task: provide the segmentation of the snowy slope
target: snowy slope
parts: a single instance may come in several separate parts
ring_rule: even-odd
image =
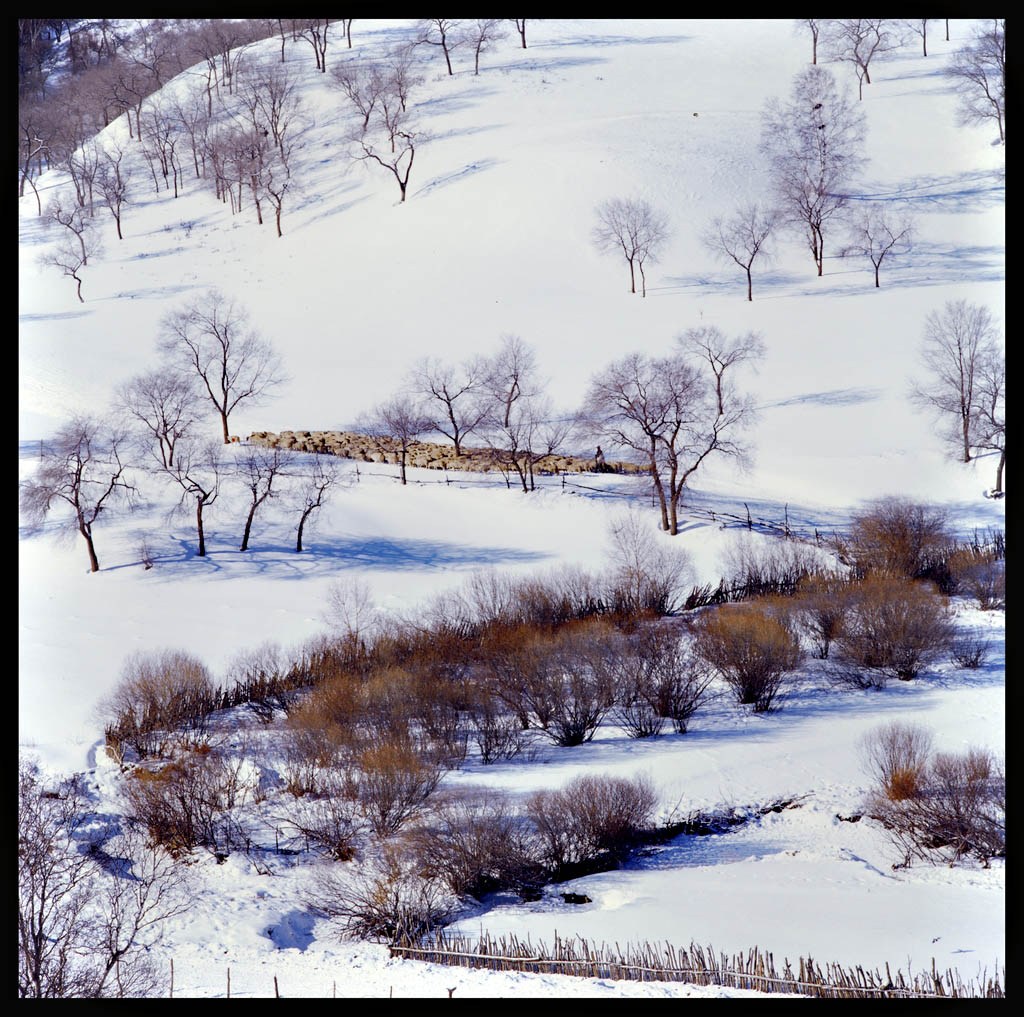
[[[461,56],[451,79],[435,59],[413,104],[433,136],[418,154],[405,204],[388,174],[345,158],[340,146],[347,115],[305,46],[285,50],[308,110],[294,172],[302,189],[285,207],[282,239],[247,206],[237,216],[192,178],[178,199],[154,190],[140,159],[119,243],[111,219],[102,219],[106,252],[84,270],[83,292],[35,259],[56,239],[41,228],[31,193],[21,200],[19,224],[19,476],[34,470],[33,448],[71,411],[108,409],[116,384],[153,367],[160,317],[212,285],[239,300],[283,357],[291,379],[266,405],[238,409],[232,431],[341,428],[403,384],[405,371],[425,353],[453,361],[494,350],[505,333],[533,344],[557,405],[574,407],[595,370],[630,349],[660,355],[685,328],[712,323],[728,334],[760,331],[769,355],[747,382],[762,408],[754,469],[738,476],[727,462],[702,466],[691,495],[694,506],[794,520],[807,529],[840,527],[860,500],[893,492],[946,505],[959,532],[1004,524],[1004,503],[981,498],[995,476],[991,459],[962,466],[944,457],[933,422],[906,400],[925,315],[953,298],[984,304],[1000,317],[1004,298],[1003,151],[982,128],[957,128],[940,69],[971,28],[954,20],[952,42],[935,39],[927,59],[909,45],[879,66],[864,97],[870,158],[861,191],[919,215],[915,252],[884,268],[876,291],[869,264],[828,255],[820,280],[803,245],[787,240],[773,265],[755,274],[752,304],[741,273],[713,263],[697,239],[710,218],[765,193],[767,180],[757,149],[763,100],[786,94],[810,47],[785,21],[538,21],[525,52],[511,37],[483,59],[479,78]],[[813,795],[805,807],[701,844],[670,847],[627,870],[585,880],[595,904],[582,911],[503,905],[467,920],[466,931],[580,932],[598,938],[697,939],[729,952],[752,946],[846,963],[955,964],[967,975],[1002,956],[1002,870],[891,873],[884,837],[832,817],[854,807],[865,786],[852,747],[878,721],[911,716],[935,727],[943,747],[1003,746],[1001,620],[972,613],[962,623],[995,627],[998,650],[980,679],[947,669],[919,687],[834,697],[808,671],[805,691],[775,717],[746,717],[723,707],[696,721],[692,733],[638,744],[609,728],[580,750],[547,750],[542,765],[471,766],[448,779],[522,790],[558,784],[576,772],[653,773],[667,806],[753,805],[777,794]],[[361,577],[382,609],[407,610],[485,566],[529,572],[571,563],[598,569],[604,561],[608,518],[643,494],[617,477],[563,489],[557,478],[529,497],[483,475],[440,484],[435,473],[414,470],[401,490],[391,468],[365,466],[320,518],[305,555],[294,555],[294,514],[275,504],[255,523],[252,551],[240,555],[241,494],[228,492],[210,511],[207,558],[197,559],[189,516],[166,520],[174,496],[153,481],[141,512],[96,528],[102,572],[88,575],[84,548],[25,531],[20,542],[19,741],[58,772],[103,767],[95,709],[130,651],[185,644],[219,675],[237,650],[270,637],[289,647],[324,629],[323,602],[332,580]],[[190,922],[168,930],[168,953],[195,966],[191,995],[220,993],[224,966],[255,971],[294,971],[309,995],[329,992],[335,966],[361,971],[349,994],[437,994],[462,977],[456,996],[642,992],[648,987],[431,972],[410,962],[383,963],[379,947],[335,947],[315,925],[284,948],[263,932],[294,910],[289,873],[270,881],[269,904],[242,862],[237,871],[199,866],[208,882]],[[595,205],[612,196],[642,196],[671,216],[672,241],[648,275],[648,299],[629,294],[627,266],[590,245]],[[733,532],[694,514],[675,541],[692,555],[695,581],[716,581]],[[375,54],[409,35],[409,23],[355,22],[352,55],[332,41],[328,62]],[[158,564],[144,572],[136,548],[146,533]],[[44,201],[67,180],[51,171],[37,183]],[[280,44],[268,39],[252,52],[276,60]],[[123,117],[104,132],[128,142]],[[268,995],[271,977],[258,976],[251,992]]]

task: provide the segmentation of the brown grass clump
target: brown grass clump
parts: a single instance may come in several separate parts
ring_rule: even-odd
[[[755,712],[769,712],[776,703],[785,675],[799,666],[801,655],[798,638],[784,614],[772,612],[755,604],[724,605],[703,616],[695,626],[697,653],[712,666],[732,688],[740,704],[753,706]]]

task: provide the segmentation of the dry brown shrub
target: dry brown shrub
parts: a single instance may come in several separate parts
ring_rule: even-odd
[[[577,777],[560,789],[536,792],[527,799],[526,812],[534,827],[539,843],[539,858],[555,870],[607,853],[617,858],[623,858],[640,832],[650,827],[659,800],[650,781],[644,777],[629,779],[601,775]]]
[[[364,815],[377,837],[384,838],[393,835],[409,820],[421,813],[428,800],[439,784],[444,772],[443,762],[426,756],[410,738],[391,738],[366,745],[359,754],[356,793]]]
[[[706,661],[713,666],[735,693],[740,704],[753,706],[755,712],[768,712],[776,705],[785,675],[799,665],[801,657],[799,640],[790,622],[783,616],[775,616],[768,608],[750,604],[722,606],[703,615],[695,625],[695,651]]]
[[[902,866],[909,865],[914,857],[928,862],[945,861],[951,866],[964,857],[971,856],[982,860],[987,867],[990,858],[1005,855],[1005,776],[1003,766],[988,749],[972,747],[961,753],[936,753],[916,774],[912,786],[901,787],[899,796],[894,796],[884,785],[868,801],[869,813],[884,825],[893,842],[903,853]]]
[[[807,577],[799,583],[796,598],[796,618],[798,626],[814,647],[814,656],[820,659],[827,659],[831,645],[841,632],[852,603],[853,582],[847,577],[833,574]]]
[[[287,788],[293,795],[299,796],[317,792],[322,781],[348,768],[357,749],[358,732],[346,724],[337,722],[325,709],[323,700],[313,696],[289,716],[284,728],[283,749],[285,760],[283,771]]]
[[[878,727],[867,733],[858,744],[863,768],[876,782],[882,793],[890,800],[897,801],[913,796],[919,790],[931,750],[932,734],[927,728],[919,725],[894,721]]]
[[[205,665],[197,658],[183,651],[171,649],[134,653],[125,660],[119,682],[111,694],[98,707],[99,712],[106,721],[108,730],[119,742],[130,745],[141,758],[160,753],[164,747],[184,734],[197,744],[201,743],[208,729],[210,715],[217,706],[217,690]]]
[[[907,578],[913,578],[921,574],[931,559],[953,543],[945,510],[940,507],[913,502],[905,498],[890,496],[869,502],[864,509],[853,517],[848,551],[860,571],[883,571]]]
[[[955,631],[947,603],[927,584],[885,574],[872,574],[857,584],[851,596],[851,606],[842,630],[836,640],[836,659],[839,666],[833,673],[837,680],[861,687],[882,686],[887,677],[894,676],[902,680],[913,680],[929,664],[948,654]]]

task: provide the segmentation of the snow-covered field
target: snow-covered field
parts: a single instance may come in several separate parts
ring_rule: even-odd
[[[874,67],[864,98],[870,160],[857,192],[916,214],[919,234],[912,254],[884,266],[878,290],[867,262],[827,255],[822,279],[802,243],[786,240],[772,266],[755,272],[753,302],[747,302],[742,272],[714,264],[697,239],[709,220],[767,192],[768,174],[757,150],[763,101],[787,94],[811,47],[786,21],[549,21],[533,24],[527,51],[512,36],[483,58],[478,78],[463,54],[450,78],[435,58],[414,101],[433,137],[417,154],[405,204],[389,174],[343,156],[346,114],[304,45],[286,47],[287,62],[300,79],[307,116],[294,170],[301,191],[285,206],[281,239],[247,207],[237,216],[188,174],[181,197],[154,193],[140,158],[119,242],[111,219],[101,219],[106,251],[83,270],[83,292],[35,259],[57,238],[42,228],[31,192],[20,202],[19,477],[32,476],[40,441],[72,412],[108,410],[117,384],[155,365],[160,318],[213,285],[240,301],[283,358],[290,378],[264,406],[240,406],[231,431],[341,428],[400,387],[415,359],[428,354],[452,361],[495,350],[506,333],[532,344],[555,404],[574,408],[594,371],[632,349],[661,356],[685,328],[712,323],[728,335],[757,330],[768,354],[748,383],[761,408],[755,465],[739,475],[727,459],[702,466],[689,497],[691,506],[789,521],[806,531],[840,528],[862,500],[891,493],[944,505],[958,534],[1004,526],[1004,502],[981,497],[995,479],[992,457],[961,465],[944,455],[933,421],[907,399],[926,314],[963,298],[1001,317],[1004,298],[1003,151],[988,128],[957,128],[942,66],[971,33],[971,22],[952,21],[949,44],[937,32],[925,59],[911,43]],[[724,700],[696,716],[689,733],[636,742],[608,724],[579,749],[541,748],[536,759],[483,766],[471,759],[446,784],[489,785],[515,793],[560,785],[577,773],[649,774],[668,810],[757,806],[784,796],[803,803],[718,836],[681,839],[637,857],[624,869],[574,881],[592,904],[486,902],[458,922],[460,931],[700,943],[734,954],[750,947],[848,965],[957,968],[966,978],[1005,959],[1003,866],[891,870],[896,857],[880,829],[835,818],[855,811],[868,786],[854,746],[868,728],[898,718],[932,726],[938,749],[1004,748],[1003,616],[961,602],[957,623],[993,639],[988,665],[976,672],[942,666],[881,691],[836,691],[810,662],[780,712],[753,716]],[[273,501],[255,523],[250,551],[238,553],[245,495],[229,490],[209,511],[206,558],[197,558],[191,517],[168,518],[170,488],[146,479],[146,505],[96,526],[101,572],[90,575],[82,542],[57,545],[44,530],[20,532],[19,744],[54,772],[88,771],[100,812],[115,808],[117,769],[104,757],[96,704],[113,687],[126,654],[166,646],[188,648],[220,676],[237,651],[270,638],[289,648],[324,630],[327,590],[340,577],[364,580],[381,610],[408,611],[486,567],[526,574],[572,564],[597,569],[606,561],[608,521],[630,504],[650,501],[626,478],[594,475],[564,488],[555,477],[527,496],[490,474],[449,477],[414,468],[404,489],[389,466],[345,464],[352,481],[322,513],[302,555],[294,554],[294,513]],[[166,926],[159,954],[175,961],[175,995],[222,995],[228,966],[234,995],[287,995],[445,996],[554,995],[744,995],[732,990],[462,971],[388,959],[383,946],[341,943],[295,899],[312,866],[274,858],[270,877],[236,853],[222,865],[198,856],[194,908]],[[671,216],[671,240],[657,265],[648,267],[648,298],[629,294],[627,266],[590,245],[595,205],[615,196],[642,196]],[[696,582],[716,582],[737,531],[685,510],[677,545],[693,556]],[[329,63],[377,53],[409,35],[406,22],[354,22],[352,55],[332,38]],[[36,182],[44,201],[67,181],[55,170]],[[136,548],[144,534],[157,557],[144,571]],[[279,58],[274,39],[253,46],[254,57]],[[128,143],[123,117],[104,132]],[[856,88],[849,68],[832,65],[841,82]]]

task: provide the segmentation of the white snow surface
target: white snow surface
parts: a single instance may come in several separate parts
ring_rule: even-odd
[[[984,304],[999,319],[1004,301],[1003,151],[987,128],[958,128],[942,70],[973,24],[953,20],[949,44],[936,31],[926,59],[911,43],[874,68],[864,95],[870,161],[856,192],[919,216],[913,253],[883,266],[878,290],[868,262],[839,258],[835,236],[820,279],[803,244],[787,239],[772,266],[754,271],[754,302],[747,302],[743,274],[712,262],[697,237],[711,218],[766,193],[767,175],[757,149],[763,101],[786,95],[810,48],[788,21],[547,20],[531,23],[527,51],[513,34],[482,59],[479,77],[458,50],[453,78],[433,59],[414,104],[433,134],[417,155],[405,204],[388,174],[344,157],[345,107],[314,67],[308,44],[285,49],[308,111],[294,170],[301,190],[285,204],[282,238],[247,205],[236,216],[187,171],[181,197],[155,191],[139,158],[119,242],[111,219],[98,210],[106,251],[83,270],[83,293],[36,259],[57,237],[43,229],[30,191],[20,202],[19,477],[31,476],[39,443],[71,412],[108,410],[117,384],[155,365],[160,318],[213,285],[241,302],[284,359],[290,378],[264,406],[243,405],[231,416],[231,431],[342,428],[401,386],[414,360],[428,354],[452,361],[495,350],[504,333],[532,343],[558,407],[575,407],[594,371],[631,349],[662,355],[685,328],[703,324],[763,335],[768,356],[744,381],[762,406],[754,465],[742,474],[727,459],[702,465],[687,501],[694,508],[783,520],[807,532],[838,529],[863,500],[893,493],[944,505],[959,535],[1004,525],[1005,502],[981,497],[994,481],[995,461],[951,462],[936,437],[936,423],[908,400],[925,316],[952,298]],[[872,822],[844,823],[868,791],[855,743],[873,725],[898,718],[931,725],[939,749],[1004,748],[1004,617],[958,602],[958,624],[990,637],[990,659],[976,672],[939,664],[919,680],[876,691],[834,690],[810,661],[778,713],[750,716],[724,699],[696,716],[689,733],[634,742],[609,723],[580,748],[539,747],[535,758],[484,766],[471,757],[444,784],[491,786],[516,794],[559,785],[578,773],[649,774],[669,811],[799,800],[799,807],[761,817],[720,836],[683,838],[636,856],[626,867],[559,886],[589,895],[593,903],[571,907],[552,892],[531,905],[499,896],[465,912],[458,931],[617,941],[697,942],[731,954],[756,945],[780,957],[925,970],[934,961],[970,977],[1005,960],[1003,865],[893,870],[894,850]],[[490,475],[448,476],[414,468],[404,489],[389,466],[345,464],[351,478],[294,554],[294,513],[274,502],[256,519],[250,552],[238,553],[245,495],[230,490],[209,510],[206,558],[197,558],[190,516],[169,517],[171,489],[148,478],[141,510],[101,521],[95,535],[102,571],[88,574],[84,548],[23,527],[19,547],[19,745],[54,773],[87,771],[99,811],[116,810],[118,771],[104,756],[97,704],[114,686],[127,653],[174,645],[196,654],[219,676],[237,651],[270,638],[289,648],[325,630],[324,598],[335,579],[363,579],[381,610],[410,611],[484,567],[526,574],[575,564],[597,570],[605,563],[608,521],[630,503],[651,504],[635,483],[616,476],[548,478],[528,496]],[[223,865],[197,853],[194,908],[166,925],[156,951],[175,962],[175,996],[222,996],[228,966],[235,996],[282,996],[471,996],[758,996],[738,990],[471,971],[389,959],[383,946],[343,942],[297,903],[295,890],[319,863],[274,857],[269,877],[236,852]],[[629,294],[627,267],[590,244],[595,205],[613,196],[642,196],[671,216],[672,241],[649,273],[648,298]],[[717,582],[724,549],[740,531],[684,509],[681,536],[657,538],[691,554],[696,582]],[[327,63],[374,55],[410,34],[411,22],[355,21],[351,54],[333,27]],[[36,182],[44,201],[68,180],[51,170]],[[144,571],[136,548],[147,535],[157,564]],[[253,46],[253,56],[278,60],[278,41]],[[103,133],[129,142],[123,117]],[[847,67],[830,65],[843,83],[855,87]]]

